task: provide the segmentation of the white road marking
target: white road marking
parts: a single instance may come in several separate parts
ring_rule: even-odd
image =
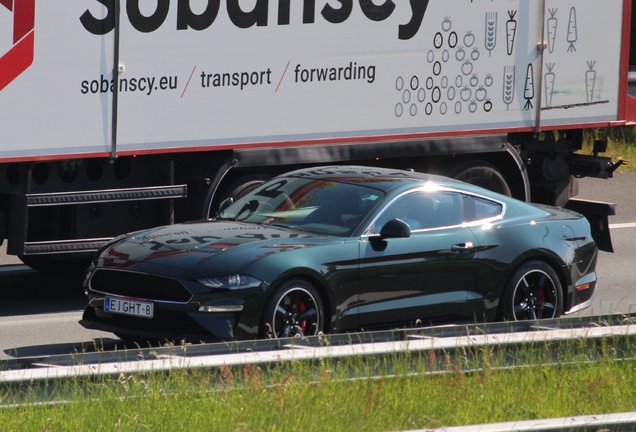
[[[4,265],[0,265],[0,272],[20,272],[18,271],[26,272],[31,271],[33,270],[29,267],[25,265],[19,264],[6,264]]]
[[[636,223],[623,223],[621,224],[610,224],[609,227],[611,229],[631,228],[632,228],[636,227]]]
[[[64,312],[52,314],[15,316],[0,317],[0,328],[30,325],[48,323],[53,323],[76,322],[81,319],[83,311],[77,311],[73,312]]]

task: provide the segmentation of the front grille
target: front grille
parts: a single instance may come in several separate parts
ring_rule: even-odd
[[[106,294],[152,300],[176,302],[184,303],[190,301],[192,295],[185,286],[175,279],[127,271],[104,269],[97,269],[91,278],[90,283],[91,290]]]

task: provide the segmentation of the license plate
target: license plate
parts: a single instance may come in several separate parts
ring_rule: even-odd
[[[104,310],[107,312],[149,318],[153,318],[153,303],[121,298],[117,298],[105,297]]]

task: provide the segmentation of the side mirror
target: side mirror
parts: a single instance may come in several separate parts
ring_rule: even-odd
[[[411,233],[410,226],[405,222],[400,219],[395,218],[385,223],[380,232],[380,239],[393,238],[406,238],[410,237]]]
[[[232,197],[230,197],[222,201],[218,208],[217,215],[218,216],[230,206],[234,203],[234,201]]]

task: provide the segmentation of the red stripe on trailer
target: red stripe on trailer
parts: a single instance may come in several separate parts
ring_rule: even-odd
[[[344,138],[333,138],[298,140],[263,142],[211,144],[207,145],[161,148],[155,148],[136,150],[127,150],[121,149],[116,152],[118,157],[201,152],[240,150],[262,148],[273,148],[307,146],[365,143],[369,144],[374,143],[401,141],[434,139],[439,138],[502,135],[512,133],[535,132],[535,127],[526,127],[484,130],[456,131],[445,131],[430,133],[391,135],[363,136]],[[4,158],[0,158],[0,163],[14,162],[40,162],[71,159],[110,158],[111,152],[94,152],[76,153],[41,155],[34,156],[28,155]],[[615,121],[588,123],[579,123],[545,126],[542,130],[550,131],[555,130],[569,130],[585,128],[593,128],[626,125],[624,120]]]

